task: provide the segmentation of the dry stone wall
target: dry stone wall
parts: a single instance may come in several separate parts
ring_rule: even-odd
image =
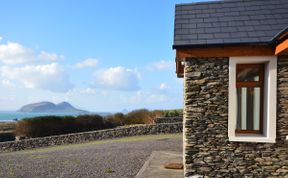
[[[34,148],[44,147],[57,145],[61,145],[77,143],[107,139],[123,137],[131,136],[146,135],[158,134],[175,133],[182,133],[183,123],[174,123],[172,124],[159,124],[141,125],[137,125],[121,127],[113,129],[104,130],[88,132],[79,133],[63,135],[54,136],[38,138],[30,139],[26,139],[17,141],[5,142],[0,143],[0,152],[7,152],[16,151]]]
[[[286,135],[288,135],[288,63],[284,58],[278,61],[278,91],[277,138],[277,143],[254,143],[232,142],[228,141],[228,94],[229,58],[202,58],[200,59],[191,59],[185,64],[184,109],[184,149],[185,177],[196,175],[200,175],[210,177],[258,177],[288,177],[288,144],[286,140]]]
[[[171,123],[183,122],[183,116],[177,116],[175,117],[161,117],[157,118],[154,120],[155,124],[170,123]]]

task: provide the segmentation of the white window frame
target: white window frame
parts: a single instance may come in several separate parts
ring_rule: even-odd
[[[229,141],[242,142],[253,142],[272,143],[276,143],[276,129],[277,91],[277,56],[256,56],[251,57],[229,57],[229,89],[228,112],[228,133]],[[237,119],[237,104],[236,75],[236,64],[249,64],[251,63],[265,63],[265,76],[264,82],[265,84],[264,89],[263,126],[263,135],[253,134],[235,134]]]

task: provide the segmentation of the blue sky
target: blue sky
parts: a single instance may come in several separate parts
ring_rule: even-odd
[[[182,79],[177,79],[174,66],[175,53],[172,49],[174,12],[175,3],[185,3],[193,1],[177,0],[147,0],[143,1],[127,0],[120,1],[66,0],[54,0],[44,1],[30,0],[20,1],[11,0],[1,2],[0,35],[0,110],[17,110],[24,104],[42,101],[60,102],[67,101],[77,107],[91,111],[107,111],[112,112],[142,108],[153,109],[163,109],[182,108],[183,88]]]

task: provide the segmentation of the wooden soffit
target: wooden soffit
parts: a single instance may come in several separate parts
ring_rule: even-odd
[[[180,60],[185,60],[185,58],[206,57],[220,57],[241,56],[268,56],[275,55],[275,52],[273,48],[269,46],[225,46],[221,47],[206,47],[180,48],[176,49],[176,58],[177,60],[182,59]]]
[[[275,55],[288,55],[288,37],[287,39],[283,41],[277,45],[275,51]]]

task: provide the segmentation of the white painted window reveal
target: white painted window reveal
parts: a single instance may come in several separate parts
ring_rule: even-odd
[[[229,141],[242,142],[254,142],[271,143],[275,143],[276,137],[276,125],[277,89],[277,56],[261,56],[257,57],[229,57],[229,85],[228,118],[228,133]],[[236,64],[249,64],[254,64],[261,63],[265,63],[264,95],[263,120],[263,134],[241,134],[235,133],[237,121],[237,100],[236,77]],[[255,103],[255,108],[258,108],[259,103]],[[243,98],[243,105],[247,101]],[[259,97],[257,94],[255,97]],[[257,98],[254,99],[257,100]]]

